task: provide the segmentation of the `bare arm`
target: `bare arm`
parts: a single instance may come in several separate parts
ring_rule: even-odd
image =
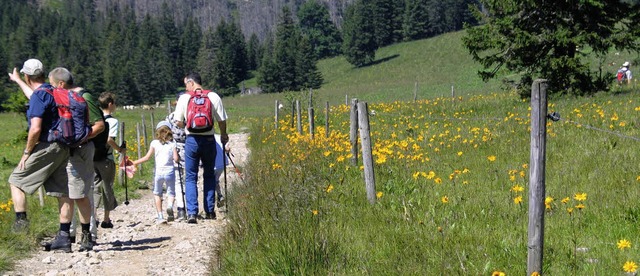
[[[149,150],[145,156],[137,160],[133,161],[132,160],[133,165],[137,165],[147,161],[149,160],[151,156],[154,152],[154,148],[152,147],[150,147]]]
[[[92,125],[92,131],[90,135],[89,134],[88,139],[91,139],[95,137],[99,134],[105,131],[105,122],[101,120],[96,122]]]
[[[25,154],[23,154],[19,164],[19,169],[25,169],[25,163],[27,159],[34,149],[39,139],[41,131],[42,122],[42,118],[37,117],[33,117],[31,120],[31,125],[28,132],[27,143],[25,149]]]
[[[120,153],[124,153],[122,152],[126,151],[126,148],[122,148],[118,145],[117,144],[113,138],[114,137],[109,137],[107,141],[107,144],[113,148],[116,151]]]
[[[21,78],[16,68],[14,68],[12,73],[8,74],[10,79],[18,84],[23,92],[27,98],[27,99],[31,99],[30,98],[33,93],[33,89],[26,84]]]
[[[218,121],[218,124],[220,131],[221,140],[222,144],[226,144],[227,143],[229,139],[226,128],[226,121]]]
[[[176,161],[176,163],[180,161],[180,159],[177,148],[178,147],[174,148],[173,153],[173,157],[175,163]]]

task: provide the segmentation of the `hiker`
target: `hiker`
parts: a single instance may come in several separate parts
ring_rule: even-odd
[[[216,187],[215,189],[217,197],[216,196],[217,203],[217,207],[221,207],[224,206],[224,196],[221,191],[220,181],[220,177],[224,171],[226,163],[228,165],[228,160],[227,155],[229,151],[228,145],[225,145],[225,149],[223,151],[223,146],[221,142],[220,135],[215,134],[216,144],[216,153],[217,151],[214,168],[215,174],[215,183]]]
[[[108,133],[105,148],[101,149],[97,148],[94,157],[95,176],[94,183],[94,193],[93,195],[95,211],[97,215],[97,209],[101,202],[103,203],[103,218],[100,224],[100,228],[114,228],[110,215],[110,211],[113,211],[118,205],[113,188],[115,179],[116,171],[115,159],[113,154],[114,150],[122,155],[126,152],[126,148],[121,148],[115,141],[118,135],[119,121],[113,115],[116,109],[116,105],[115,96],[110,92],[104,92],[99,96],[98,101],[108,127]],[[104,158],[100,156],[102,153],[106,154]],[[106,150],[104,153],[100,150]]]
[[[70,204],[71,212],[73,217],[74,204],[78,205],[80,223],[82,231],[81,236],[80,251],[88,251],[92,250],[93,246],[90,230],[90,225],[93,207],[90,197],[93,184],[94,173],[93,158],[95,149],[93,141],[89,140],[75,148],[71,148],[67,168],[69,192],[69,196],[72,200]],[[54,87],[68,89],[72,89],[73,79],[72,74],[65,68],[59,67],[52,70],[49,74],[49,80]],[[50,244],[51,250],[59,248],[67,251],[71,251],[71,231],[65,235],[58,235]],[[101,118],[92,118],[89,114],[89,120],[102,121],[101,128],[95,123],[92,129],[97,128],[101,133],[104,129],[104,123]],[[98,133],[91,132],[87,138],[90,139],[94,138]]]
[[[185,168],[186,174],[185,183],[187,210],[187,223],[197,224],[197,216],[199,212],[197,182],[200,160],[203,166],[203,208],[205,212],[204,219],[215,219],[215,176],[214,165],[216,153],[216,145],[213,126],[213,119],[218,122],[222,144],[226,144],[228,140],[226,125],[227,115],[220,98],[216,93],[203,90],[201,83],[201,76],[197,73],[190,73],[183,78],[187,92],[178,99],[175,112],[175,119],[180,127],[185,127],[186,136],[185,147]],[[208,114],[189,112],[189,114],[202,114],[204,118],[189,117],[187,112],[202,108],[199,103],[206,106],[203,110],[210,110]]]
[[[27,112],[28,131],[27,142],[21,159],[18,165],[10,175],[9,180],[14,210],[17,216],[12,228],[16,232],[24,232],[28,230],[29,222],[27,216],[27,209],[26,194],[32,194],[43,185],[48,195],[57,197],[59,205],[59,219],[60,225],[57,237],[69,237],[71,217],[71,201],[69,197],[68,177],[66,168],[69,157],[69,148],[58,142],[48,142],[49,130],[58,122],[59,116],[54,98],[51,92],[54,87],[45,81],[44,67],[38,59],[28,59],[20,71],[24,77],[24,82],[20,77],[14,67],[13,73],[9,75],[10,79],[19,85],[29,100],[29,106]]]
[[[186,209],[184,197],[184,192],[183,185],[185,184],[184,177],[184,148],[185,144],[186,136],[184,129],[178,126],[176,121],[174,120],[175,112],[173,112],[166,117],[166,121],[171,123],[171,129],[178,153],[179,157],[179,161],[175,163],[174,170],[175,175],[177,179],[175,187],[176,194],[177,218],[175,218],[179,221],[183,221],[187,219],[186,213]],[[181,95],[180,93],[178,97]]]
[[[179,161],[179,158],[171,129],[170,123],[166,121],[160,121],[156,127],[156,138],[150,144],[149,150],[145,156],[132,162],[134,166],[150,160],[152,154],[155,158],[155,171],[153,192],[155,199],[155,204],[157,213],[156,224],[165,224],[169,221],[174,221],[173,205],[175,201],[175,180],[174,163]],[[162,206],[163,186],[166,186],[167,194],[167,220],[164,219]]]
[[[630,65],[630,61],[625,61],[622,65],[622,67],[618,70],[617,75],[618,84],[626,84],[630,85],[631,83],[632,78],[633,78],[631,70],[629,69]]]

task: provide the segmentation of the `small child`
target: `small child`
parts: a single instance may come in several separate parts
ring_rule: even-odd
[[[173,206],[175,199],[175,183],[174,162],[179,162],[179,157],[176,148],[176,144],[173,140],[173,135],[170,128],[170,123],[166,121],[160,121],[156,127],[156,139],[151,142],[148,153],[143,157],[132,162],[134,166],[149,160],[152,154],[154,154],[155,160],[155,170],[153,194],[155,195],[155,202],[157,214],[157,218],[156,223],[161,224],[174,220],[173,210]],[[163,185],[165,183],[168,197],[167,220],[164,219],[162,205]]]

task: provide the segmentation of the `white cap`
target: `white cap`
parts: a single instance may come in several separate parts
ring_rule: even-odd
[[[30,59],[26,61],[25,61],[23,66],[20,72],[31,76],[42,74],[44,71],[42,62],[37,59]]]
[[[157,124],[156,129],[156,130],[163,126],[165,126],[169,128],[170,130],[171,128],[171,124],[167,121],[163,121],[165,120],[161,121]]]
[[[627,61],[625,61],[622,65],[622,67],[629,67],[630,63]]]

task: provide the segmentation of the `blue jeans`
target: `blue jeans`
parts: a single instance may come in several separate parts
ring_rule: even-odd
[[[199,213],[197,184],[199,164],[202,160],[203,170],[203,194],[204,192],[203,209],[208,213],[213,213],[215,204],[215,185],[216,187],[214,165],[216,154],[216,144],[214,136],[194,135],[188,135],[186,139],[184,152],[185,154],[185,191],[187,215],[196,215]]]

